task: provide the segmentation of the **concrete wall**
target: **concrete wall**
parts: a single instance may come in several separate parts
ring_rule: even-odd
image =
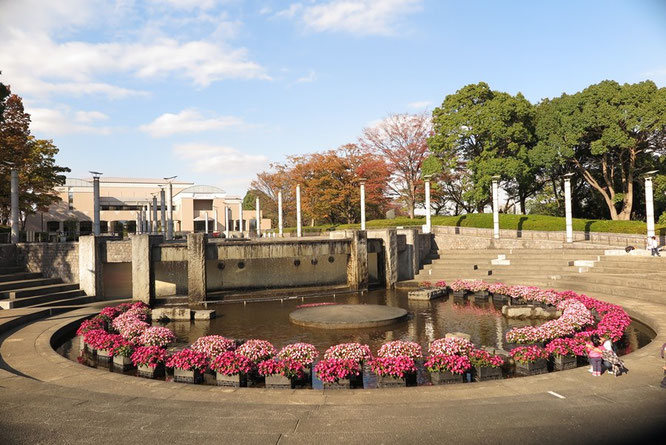
[[[11,266],[16,266],[16,245],[10,244],[0,244],[0,267]]]
[[[61,278],[64,282],[71,283],[79,283],[79,248],[77,242],[69,242],[67,243],[21,243],[17,244],[17,264],[25,268],[31,272],[42,272],[45,277]]]

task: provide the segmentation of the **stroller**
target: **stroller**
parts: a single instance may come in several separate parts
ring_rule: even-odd
[[[616,377],[624,373],[628,372],[628,370],[625,366],[623,361],[619,358],[617,354],[613,351],[604,350],[602,354],[602,358],[604,362],[610,364],[610,368],[609,372],[616,376]]]

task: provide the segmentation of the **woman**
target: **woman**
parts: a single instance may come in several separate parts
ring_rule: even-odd
[[[618,357],[613,348],[612,343],[609,336],[604,336],[604,341],[602,349],[602,354],[603,364],[610,374],[617,376],[621,375],[623,371],[626,371],[623,361]]]

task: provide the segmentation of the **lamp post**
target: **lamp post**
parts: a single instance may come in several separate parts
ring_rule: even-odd
[[[493,235],[494,239],[500,239],[499,218],[499,205],[498,188],[498,184],[500,176],[496,175],[492,177],[493,211]]]
[[[161,224],[160,230],[163,236],[165,235],[166,231],[166,215],[165,202],[166,200],[164,187],[160,187],[160,216]]]
[[[278,226],[279,236],[282,237],[283,233],[283,219],[282,198],[282,192],[278,190]]]
[[[101,231],[100,226],[100,181],[99,183],[100,176],[104,173],[93,171],[89,171],[93,176],[93,206],[94,204],[93,213],[93,233],[95,236],[99,236]]]
[[[566,243],[573,243],[572,213],[571,190],[571,178],[573,175],[573,173],[568,173],[564,175],[565,210],[566,230]]]
[[[361,230],[366,230],[366,223],[365,200],[365,184],[366,180],[365,178],[361,178],[359,179],[360,185],[360,201],[361,223]]]
[[[225,234],[225,238],[228,238],[229,236],[229,208],[228,208],[225,203],[224,209],[225,217],[224,215]]]
[[[157,198],[157,194],[153,194],[152,203],[152,207],[153,215],[152,222],[151,233],[156,234],[157,232],[158,219]]]
[[[296,189],[296,197],[297,225],[297,237],[302,237],[302,230],[301,209],[301,208],[300,185],[301,184],[297,184]]]
[[[238,205],[239,215],[239,230],[241,234],[241,238],[243,235],[243,205],[242,200],[241,200]]]
[[[648,172],[644,174],[645,186],[646,215],[647,231],[647,235],[650,239],[650,237],[655,236],[654,217],[653,194],[653,184],[652,180],[654,175],[658,172],[658,170],[654,170]]]
[[[10,215],[11,239],[11,244],[17,244],[19,241],[19,186],[18,171],[15,166],[15,163],[10,161],[4,161],[2,162],[10,168],[10,202],[11,206]]]
[[[167,212],[168,216],[167,227],[167,234],[166,238],[169,240],[173,240],[173,232],[174,228],[173,221],[173,194],[172,181],[178,176],[173,176],[171,177],[165,177],[164,180],[167,181],[168,186],[167,193],[168,193],[167,198]]]
[[[424,175],[423,178],[425,182],[425,204],[426,222],[425,226],[424,233],[431,233],[431,217],[430,194],[430,182],[433,175]]]
[[[258,197],[256,197],[255,211],[256,211],[255,217],[256,221],[256,233],[258,237],[261,237],[261,230],[260,209],[260,201]]]

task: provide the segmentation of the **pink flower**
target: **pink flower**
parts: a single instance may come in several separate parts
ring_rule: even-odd
[[[211,361],[210,368],[217,373],[225,375],[237,375],[241,373],[248,373],[252,371],[254,363],[248,358],[238,354],[234,351],[227,351],[217,356]]]
[[[330,359],[353,360],[359,363],[372,357],[370,349],[368,345],[356,343],[343,343],[345,344],[340,344],[329,347],[324,354],[324,359]]]
[[[185,370],[192,370],[201,371],[206,369],[208,365],[208,359],[206,355],[189,349],[182,349],[184,350],[174,353],[166,362],[166,366],[172,368],[177,368]]]
[[[236,344],[234,340],[218,335],[211,335],[198,338],[192,345],[191,349],[202,353],[211,358],[213,358],[225,352],[236,349]]]
[[[422,349],[420,345],[414,342],[398,340],[386,343],[380,347],[377,355],[384,358],[391,357],[407,357],[413,359],[417,359],[422,357]]]
[[[381,376],[390,376],[400,378],[404,378],[406,374],[415,373],[416,369],[414,359],[406,356],[389,357],[380,357],[376,358],[371,361],[371,368],[374,373]]]
[[[277,355],[279,359],[291,359],[300,363],[304,366],[308,366],[313,363],[315,359],[319,356],[319,352],[314,345],[306,343],[295,343],[284,346]]]
[[[176,341],[176,337],[172,330],[165,327],[159,327],[149,327],[145,329],[137,339],[137,343],[147,346],[154,346],[165,347]]]
[[[246,357],[256,364],[261,361],[266,360],[275,356],[277,352],[274,346],[269,342],[265,340],[252,339],[247,341],[237,348],[237,354]]]
[[[338,381],[341,379],[347,379],[353,375],[356,376],[360,375],[361,369],[360,362],[356,360],[331,358],[320,361],[315,367],[314,371],[322,382],[327,383],[333,383]]]
[[[168,358],[168,352],[164,349],[158,346],[140,346],[135,350],[131,356],[132,363],[136,366],[147,366],[155,369],[159,364],[164,364]]]

